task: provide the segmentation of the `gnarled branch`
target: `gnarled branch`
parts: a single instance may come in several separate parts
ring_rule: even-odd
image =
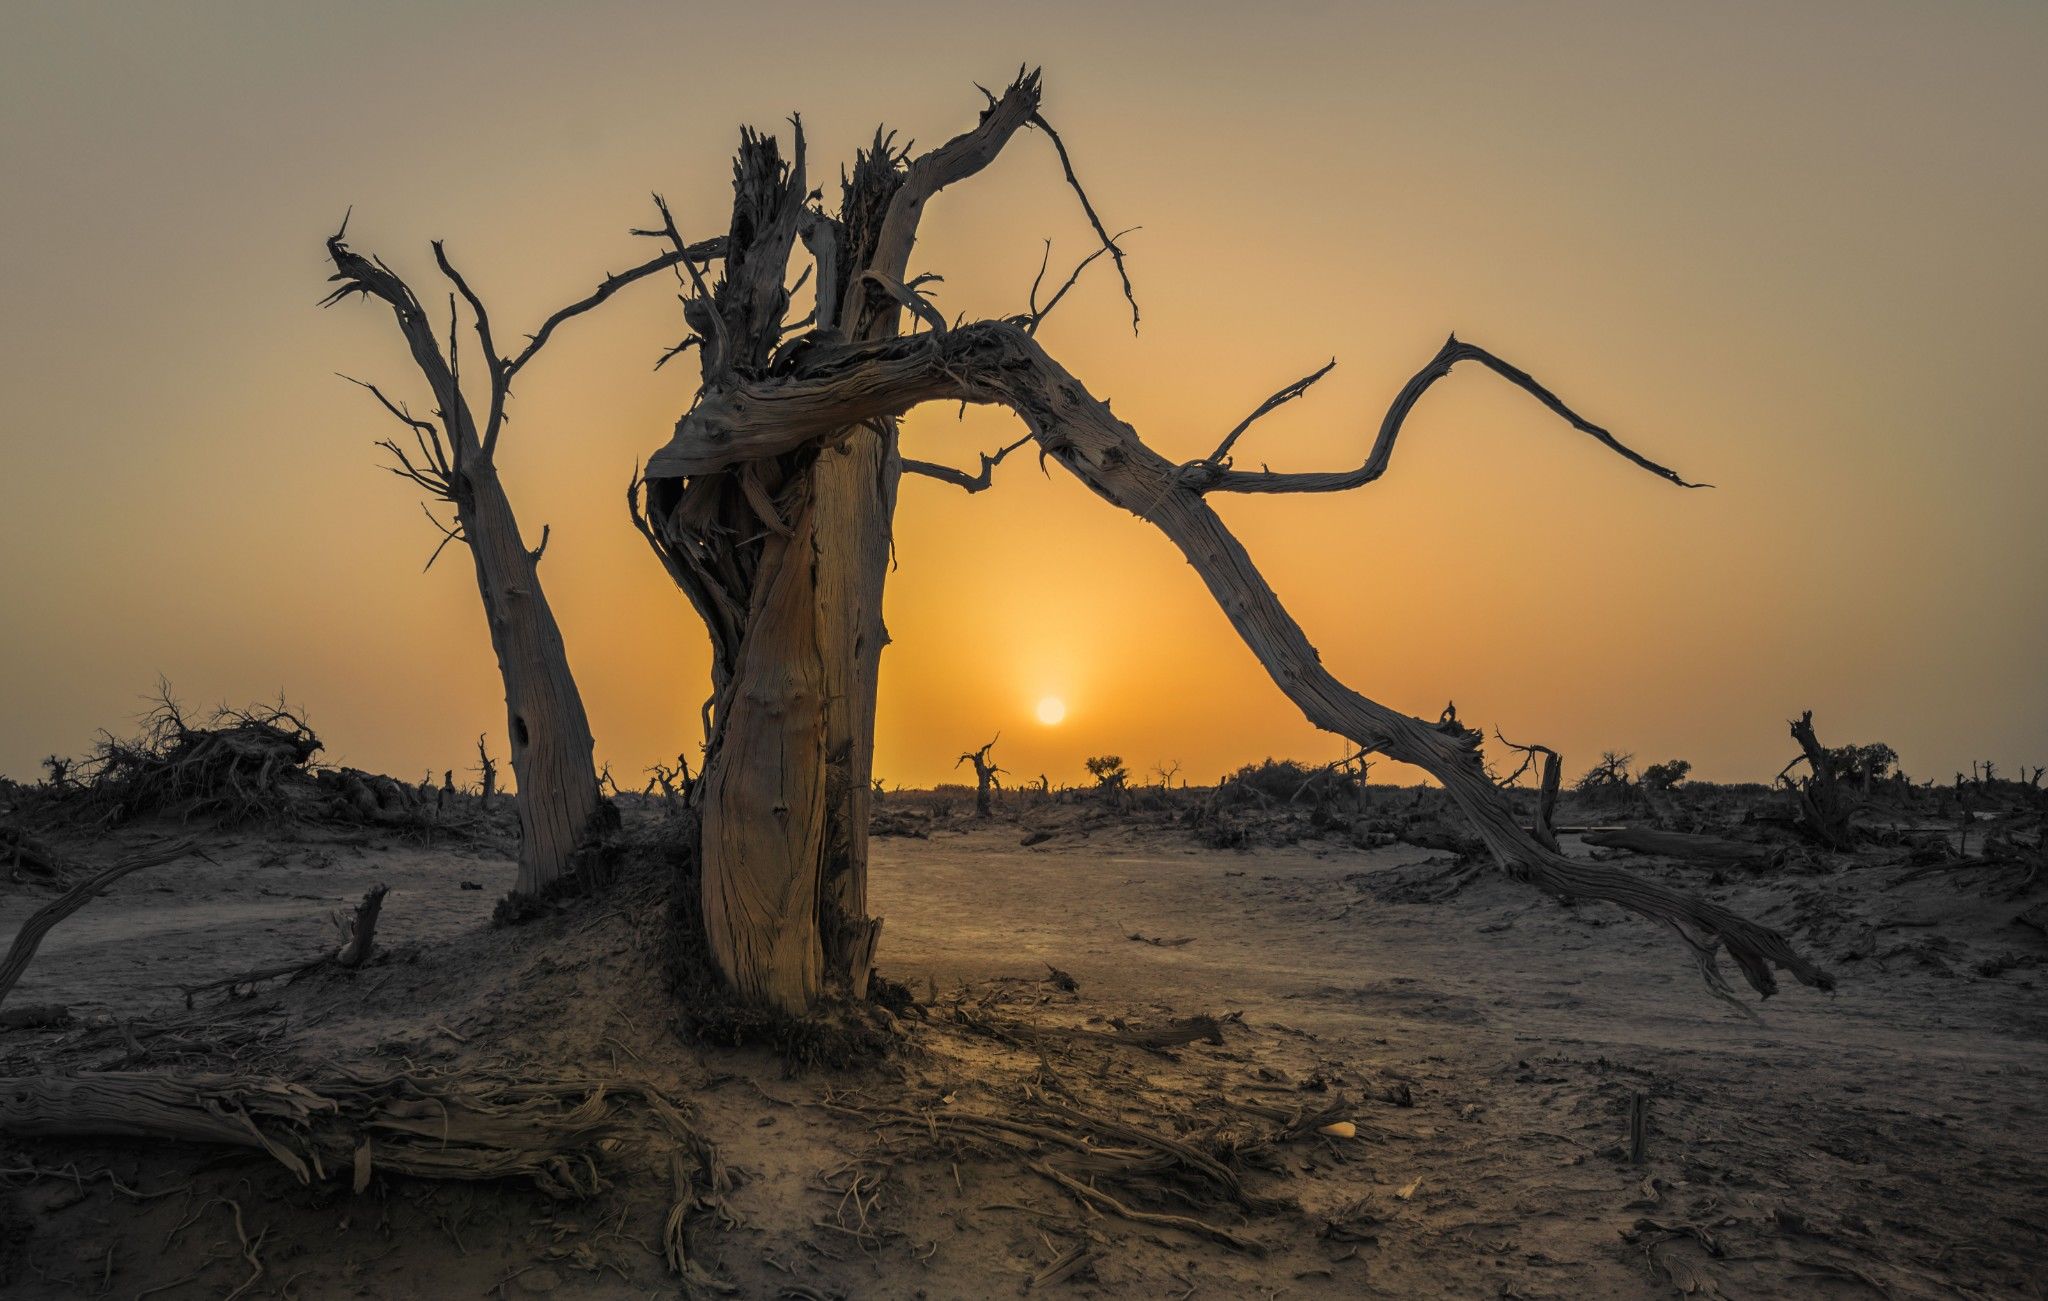
[[[978,474],[972,475],[945,465],[906,458],[901,461],[901,469],[908,474],[914,474],[952,484],[972,494],[985,490],[992,486],[992,471],[1011,453],[1034,440],[1028,435],[1000,449],[993,454],[980,454],[981,467]]]
[[[1676,472],[1637,453],[1603,428],[1584,419],[1530,375],[1484,349],[1451,337],[1432,360],[1403,387],[1384,417],[1372,448],[1360,468],[1342,472],[1249,472],[1230,469],[1218,455],[1181,466],[1176,476],[1183,485],[1197,492],[1296,493],[1344,491],[1374,482],[1386,472],[1404,420],[1424,392],[1460,361],[1475,360],[1520,387],[1575,428],[1636,465],[1679,486],[1690,488],[1709,486],[1684,480]],[[1225,451],[1241,429],[1225,441]],[[1255,413],[1254,420],[1271,407]]]
[[[1833,979],[1772,931],[1719,906],[1610,867],[1568,859],[1536,842],[1515,820],[1480,763],[1478,734],[1461,727],[1454,733],[1381,705],[1338,681],[1265,581],[1241,544],[1175,466],[1150,448],[1020,328],[1009,322],[980,322],[912,340],[890,340],[836,354],[819,369],[710,396],[679,423],[675,439],[649,462],[649,477],[704,473],[801,446],[865,419],[901,415],[925,400],[969,401],[1007,406],[1022,418],[1043,449],[1099,495],[1156,525],[1182,551],[1272,678],[1314,724],[1391,758],[1419,766],[1443,783],[1508,875],[1560,896],[1611,902],[1669,926],[1687,943],[1711,989],[1728,994],[1714,957],[1724,945],[1755,989],[1766,995],[1776,991],[1775,966],[1818,988],[1831,988]],[[1466,354],[1447,348],[1438,361],[1443,369]],[[1427,372],[1409,387],[1417,394],[1435,377]],[[1652,465],[1674,483],[1679,477]]]

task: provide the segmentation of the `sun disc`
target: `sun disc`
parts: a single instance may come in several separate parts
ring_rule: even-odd
[[[1036,707],[1036,716],[1040,723],[1050,726],[1059,724],[1066,716],[1066,704],[1057,697],[1048,696],[1040,700]]]

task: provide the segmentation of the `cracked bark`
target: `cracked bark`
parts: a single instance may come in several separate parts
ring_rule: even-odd
[[[468,545],[504,690],[521,841],[514,893],[535,896],[557,885],[571,870],[572,856],[603,824],[610,809],[597,785],[590,725],[538,569],[548,536],[544,527],[540,546],[528,549],[495,460],[513,379],[563,323],[602,304],[622,288],[668,267],[716,256],[716,247],[677,248],[603,280],[594,292],[549,316],[518,353],[505,357],[496,349],[485,305],[450,262],[440,243],[433,246],[438,267],[467,305],[488,389],[484,420],[479,421],[464,391],[454,294],[450,294],[446,348],[414,290],[379,259],[358,254],[345,242],[346,222],[326,244],[338,287],[324,300],[329,306],[357,295],[387,304],[432,397],[436,419],[420,419],[372,385],[364,384],[388,413],[408,429],[413,446],[382,442],[394,461],[388,468],[453,509],[454,527],[435,522],[444,535],[439,551],[456,540]]]

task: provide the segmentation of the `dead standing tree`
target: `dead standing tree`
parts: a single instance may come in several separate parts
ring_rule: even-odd
[[[422,301],[381,259],[359,255],[345,243],[347,221],[326,245],[338,286],[322,303],[329,306],[357,295],[387,304],[434,401],[436,419],[423,419],[367,381],[356,381],[406,428],[411,447],[396,438],[379,444],[395,459],[389,468],[453,509],[454,524],[444,524],[423,506],[443,535],[427,565],[451,542],[464,542],[470,550],[505,693],[522,840],[515,893],[537,895],[569,873],[571,855],[591,837],[607,808],[597,784],[592,733],[538,569],[549,538],[544,526],[538,545],[528,549],[497,468],[496,456],[514,380],[562,324],[600,305],[622,287],[717,251],[677,247],[603,280],[593,292],[550,315],[513,356],[499,352],[483,302],[452,264],[440,241],[432,245],[437,266],[451,286],[445,347]],[[468,308],[478,347],[472,369],[482,373],[487,394],[481,422],[465,393],[457,294]],[[480,742],[486,807],[493,792],[495,771]]]
[[[487,814],[491,810],[497,787],[497,766],[488,753],[485,734],[480,734],[477,746],[479,757],[479,763],[475,770],[479,775],[480,805]]]
[[[924,402],[992,404],[1013,410],[1041,450],[1100,496],[1159,528],[1182,552],[1276,683],[1316,725],[1434,775],[1458,802],[1507,874],[1562,896],[1613,902],[1671,926],[1691,948],[1712,987],[1726,994],[1714,957],[1724,945],[1759,992],[1775,990],[1774,966],[1821,987],[1831,982],[1774,932],[1716,906],[1605,866],[1566,859],[1525,832],[1483,768],[1479,734],[1456,724],[1433,725],[1378,704],[1336,680],[1207,500],[1210,493],[1332,492],[1367,485],[1385,473],[1403,419],[1425,390],[1463,360],[1490,368],[1610,450],[1677,485],[1692,486],[1578,416],[1530,376],[1483,349],[1452,339],[1398,394],[1363,465],[1340,473],[1284,473],[1235,469],[1229,452],[1257,416],[1301,394],[1323,371],[1285,388],[1227,434],[1211,455],[1181,465],[1159,455],[1035,340],[1044,312],[949,325],[905,274],[920,217],[935,194],[983,170],[1027,126],[1053,141],[1070,184],[1080,193],[1065,147],[1039,112],[1039,75],[1028,72],[990,102],[974,129],[913,158],[879,134],[845,178],[836,217],[809,203],[800,125],[787,163],[772,138],[743,133],[723,275],[684,306],[705,366],[701,391],[630,493],[636,523],[705,621],[714,647],[699,859],[703,944],[741,998],[801,1012],[828,992],[864,993],[880,923],[865,916],[866,815],[882,599],[899,473],[895,420]],[[787,324],[789,261],[800,235],[815,264],[817,308],[809,319]],[[1123,257],[1081,193],[1083,206],[1121,274]],[[685,248],[664,206],[665,237]],[[899,332],[906,308],[923,328]]]
[[[975,750],[963,753],[956,762],[956,769],[963,764],[972,764],[976,779],[976,816],[984,819],[993,818],[992,791],[1000,788],[999,776],[1007,771],[995,765],[991,757],[993,746],[1001,738],[999,733],[990,742]]]

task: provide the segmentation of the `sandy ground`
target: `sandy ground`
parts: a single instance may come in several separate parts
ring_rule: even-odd
[[[927,1027],[913,1052],[876,1067],[791,1077],[768,1055],[677,1044],[622,910],[601,900],[513,933],[485,929],[512,867],[494,848],[430,847],[351,834],[205,836],[210,857],[132,876],[55,931],[9,1003],[59,1002],[134,1022],[183,1012],[178,986],[309,955],[329,942],[328,911],[385,882],[385,963],[352,977],[321,977],[227,1006],[225,1016],[301,1066],[549,1062],[653,1077],[689,1098],[743,1180],[729,1203],[737,1224],[701,1233],[699,1259],[746,1296],[1021,1295],[1036,1272],[1078,1250],[1086,1266],[1038,1290],[1121,1296],[2042,1296],[2048,1289],[2048,1163],[2040,1156],[2048,1018],[2037,981],[2043,938],[2010,922],[2021,907],[1934,878],[1886,891],[1882,873],[1732,879],[1707,891],[1800,936],[1843,980],[1836,995],[1791,988],[1749,1020],[1707,995],[1682,948],[1653,927],[1602,908],[1566,909],[1488,877],[1443,902],[1400,902],[1440,869],[1424,849],[1203,850],[1173,833],[1102,829],[1026,849],[1009,824],[876,844],[872,911],[886,919],[882,969],[927,999],[995,989],[1019,1012],[1074,1027],[1234,1012],[1223,1039],[1156,1056],[1120,1047],[1044,1060],[1044,1071],[1087,1072],[1089,1095],[1158,1130],[1200,1133],[1214,1098],[1358,1096],[1359,1138],[1301,1140],[1285,1147],[1260,1187],[1292,1204],[1235,1221],[1267,1254],[1250,1255],[1174,1230],[1089,1215],[1014,1164],[942,1154],[818,1104],[838,1098],[906,1098],[929,1108],[1000,1101],[1032,1061]],[[523,1188],[380,1181],[358,1198],[343,1186],[302,1188],[259,1154],[69,1142],[0,1146],[20,1233],[8,1296],[242,1296],[676,1295],[649,1240],[663,1204],[652,1190],[566,1208]],[[872,1235],[840,1227],[848,1180],[879,1171]],[[31,1073],[55,1039],[0,1033],[0,1076]],[[91,1182],[19,1175],[28,1166],[111,1172],[144,1201]],[[1628,1161],[1628,1110],[1648,1097],[1647,1160]],[[9,934],[47,895],[0,895],[0,934]],[[154,1048],[119,1065],[178,1066],[175,1050]],[[1407,1085],[1412,1107],[1367,1099],[1390,1083]],[[1076,994],[1046,983],[1047,963],[1075,977]],[[1706,872],[1654,867],[1700,884]]]

